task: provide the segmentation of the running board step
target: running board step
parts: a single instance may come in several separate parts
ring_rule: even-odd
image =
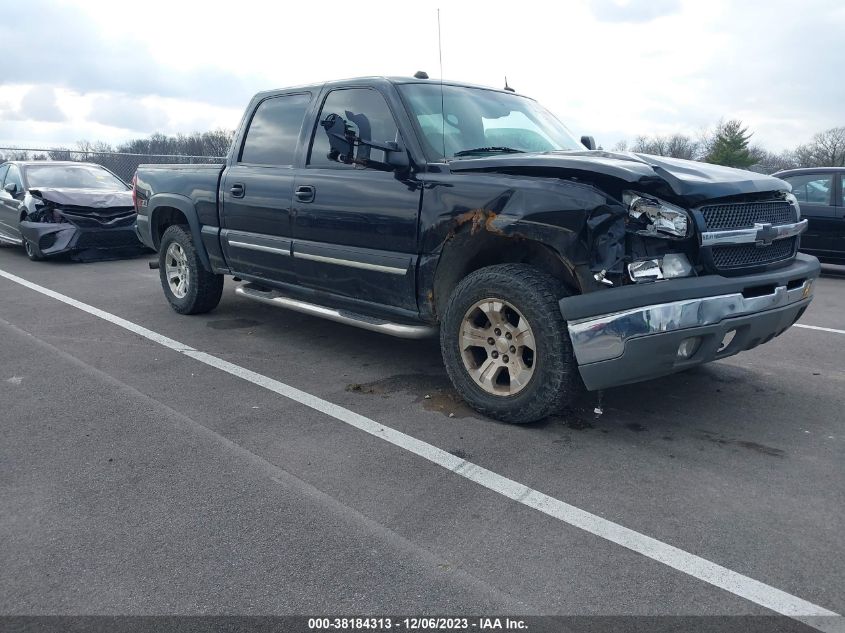
[[[405,324],[387,321],[378,318],[310,303],[288,297],[276,290],[266,290],[253,284],[243,284],[235,288],[235,293],[241,296],[272,305],[346,324],[372,331],[386,334],[401,338],[414,339],[428,338],[436,335],[437,329],[432,326],[420,324]]]

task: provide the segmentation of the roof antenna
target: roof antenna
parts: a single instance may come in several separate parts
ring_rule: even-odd
[[[516,91],[508,85],[507,77],[505,75],[505,81],[504,90],[507,91],[512,92],[512,93]]]
[[[446,160],[445,122],[445,116],[443,80],[442,50],[441,37],[440,14],[440,9],[438,6],[437,11],[438,46],[439,63],[440,69],[440,81],[441,103],[442,138],[443,146],[443,155],[444,163]]]

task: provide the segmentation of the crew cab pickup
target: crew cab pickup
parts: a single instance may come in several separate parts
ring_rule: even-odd
[[[820,266],[816,258],[798,253],[799,235],[807,226],[788,184],[776,178],[708,164],[647,155],[599,151],[590,137],[577,138],[536,101],[510,91],[416,78],[371,77],[264,92],[251,99],[224,165],[140,165],[133,182],[138,236],[157,251],[164,296],[179,314],[211,311],[220,300],[225,274],[243,281],[234,291],[243,297],[401,337],[414,338],[438,334],[446,371],[462,398],[482,413],[517,424],[539,419],[567,405],[583,386],[592,391],[662,376],[753,348],[779,335],[799,319],[809,303]]]

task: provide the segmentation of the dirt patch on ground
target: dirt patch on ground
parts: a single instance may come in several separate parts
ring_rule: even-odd
[[[258,327],[263,323],[254,320],[243,318],[233,318],[231,319],[220,319],[206,322],[206,326],[213,329],[220,330],[244,329]]]
[[[414,396],[414,402],[422,405],[425,410],[437,412],[450,417],[458,418],[475,417],[475,412],[467,405],[463,401],[454,389],[445,374],[402,374],[367,383],[351,383],[346,386],[347,392],[375,395],[387,398],[396,393],[406,393]]]
[[[708,431],[700,431],[698,434],[699,437],[713,443],[720,445],[729,445],[736,446],[768,456],[782,458],[786,456],[786,452],[782,449],[777,448],[751,441],[734,439]]]

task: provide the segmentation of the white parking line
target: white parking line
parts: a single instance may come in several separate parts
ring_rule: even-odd
[[[815,326],[808,325],[802,324],[794,324],[793,328],[794,327],[814,330],[845,335],[845,330]]]
[[[311,408],[412,453],[512,500],[621,546],[771,610],[799,621],[826,633],[845,633],[845,618],[832,611],[700,557],[571,505],[456,456],[444,450],[323,399],[271,378],[198,350],[132,322],[7,272],[0,269],[0,276],[123,328],[170,349]]]

